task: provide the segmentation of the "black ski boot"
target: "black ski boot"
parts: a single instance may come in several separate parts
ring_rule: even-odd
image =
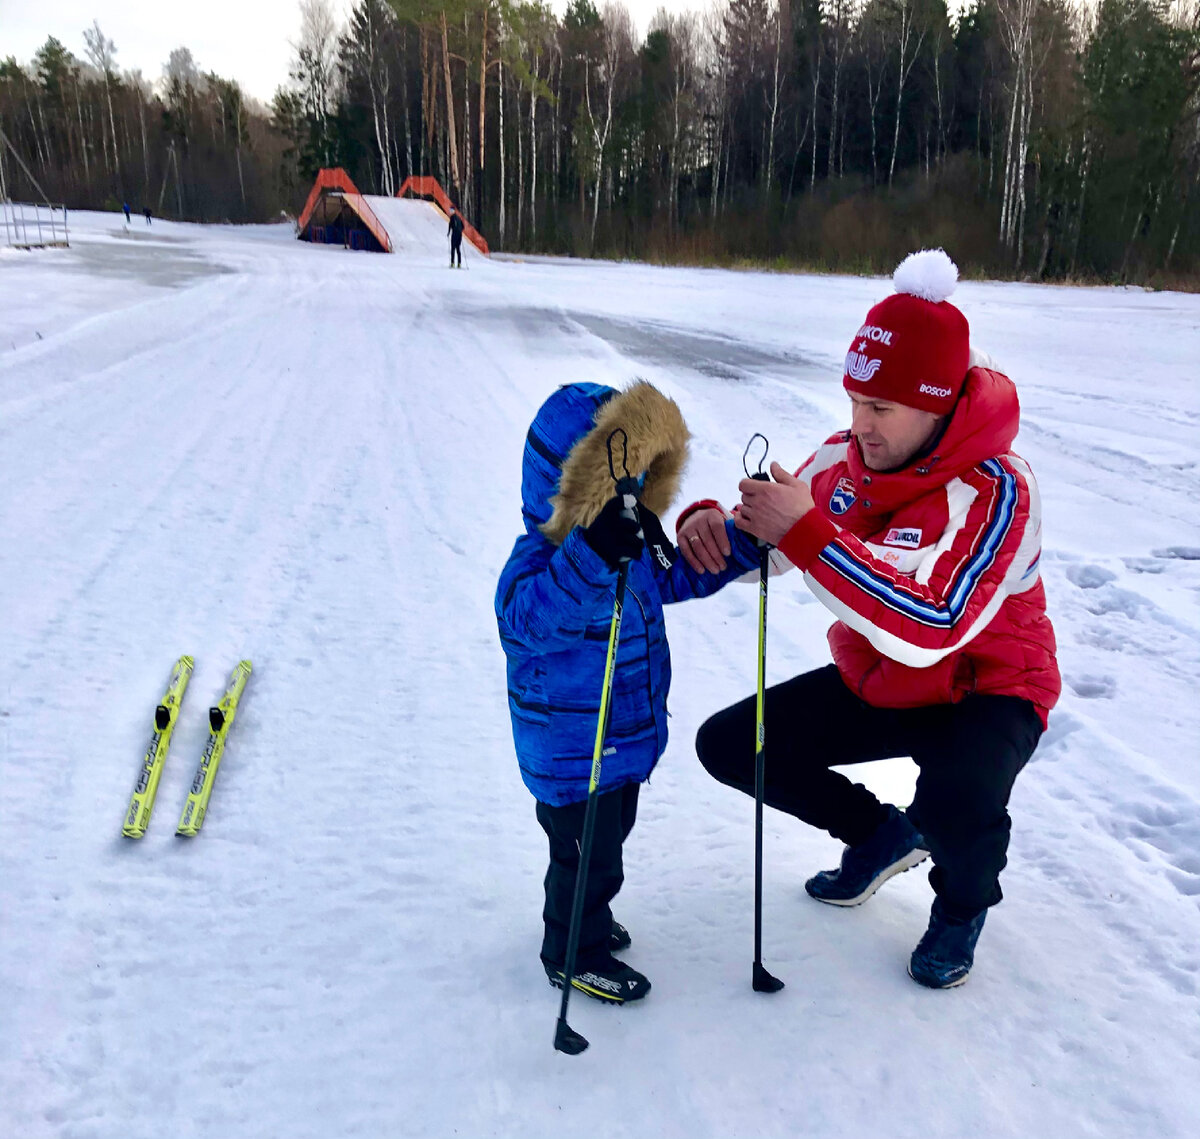
[[[607,1003],[620,1004],[640,1000],[647,995],[651,987],[649,980],[642,974],[610,956],[607,961],[602,961],[592,968],[578,970],[574,975],[572,983],[575,989],[593,998]],[[561,969],[547,963],[543,963],[551,986],[562,988],[564,973]]]

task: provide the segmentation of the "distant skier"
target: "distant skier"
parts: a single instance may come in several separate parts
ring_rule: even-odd
[[[152,212],[150,206],[144,206],[143,212],[147,226],[151,225]]]
[[[131,209],[127,201],[123,205],[123,210],[127,226],[131,220]]]
[[[452,206],[450,211],[448,233],[450,240],[450,266],[454,268],[456,257],[458,265],[461,269],[462,260],[461,255],[461,245],[464,226],[463,220],[457,209]]]
[[[1010,448],[1019,426],[1018,397],[1012,381],[970,348],[968,321],[947,299],[957,282],[957,267],[939,250],[913,254],[894,273],[895,292],[869,311],[845,358],[843,384],[852,403],[851,428],[828,439],[794,474],[773,463],[774,482],[742,481],[737,527],[776,546],[780,569],[799,567],[810,590],[838,619],[827,633],[834,664],[792,678],[766,691],[766,802],[843,841],[840,867],[811,876],[805,889],[817,901],[846,907],[864,902],[890,877],[932,856],[930,880],[935,896],[927,930],[909,959],[909,975],[927,988],[948,988],[966,981],[988,909],[999,902],[1011,824],[1007,808],[1014,781],[1033,753],[1062,687],[1039,567],[1041,549],[1040,499],[1032,471]],[[712,716],[699,730],[696,748],[703,766],[720,782],[753,794],[755,699],[751,697]],[[832,767],[911,755],[920,772],[908,811],[888,805]],[[682,514],[678,537],[692,566],[720,573],[725,566],[726,514],[707,500]]]
[[[709,595],[758,563],[757,546],[728,523],[724,531],[732,552],[726,573],[701,575],[689,568],[663,534],[657,515],[671,506],[686,457],[688,433],[677,405],[641,381],[623,392],[587,382],[563,386],[544,402],[528,432],[523,455],[522,510],[525,526],[500,576],[494,604],[506,657],[512,730],[522,779],[537,800],[536,816],[549,841],[541,960],[551,984],[561,988],[619,564],[628,561],[627,595],[616,658],[616,673],[600,778],[594,838],[582,915],[574,987],[598,1000],[620,1003],[642,999],[651,987],[646,977],[611,956],[631,943],[627,931],[612,919],[610,904],[623,883],[622,846],[635,822],[639,790],[666,747],[670,666],[662,604]],[[623,514],[623,499],[614,496],[606,443],[617,426],[628,431],[627,470],[644,482],[638,522]]]

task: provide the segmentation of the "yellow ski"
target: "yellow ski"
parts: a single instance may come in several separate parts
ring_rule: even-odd
[[[161,702],[155,709],[155,730],[147,749],[125,818],[122,834],[133,839],[143,837],[150,819],[156,797],[163,768],[184,694],[194,667],[194,659],[190,656],[182,656],[174,667],[169,684]]]
[[[180,836],[195,836],[203,824],[216,775],[224,751],[227,734],[236,714],[239,701],[252,670],[251,661],[243,660],[235,667],[224,695],[218,704],[209,710],[210,736],[185,803],[176,834]]]

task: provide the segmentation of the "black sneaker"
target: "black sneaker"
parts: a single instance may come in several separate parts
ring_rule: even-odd
[[[611,924],[610,943],[610,953],[616,953],[628,948],[631,944],[631,937],[627,929],[614,919]]]
[[[645,976],[610,956],[608,961],[589,969],[575,972],[572,983],[575,989],[589,996],[608,1003],[621,1004],[642,999],[648,994],[652,985]],[[563,970],[543,962],[550,985],[561,989],[563,982]]]
[[[929,853],[923,846],[923,839],[904,813],[889,805],[887,818],[865,842],[855,847],[845,847],[839,867],[835,870],[821,871],[804,883],[807,893],[818,901],[839,906],[856,906],[867,900],[888,879],[913,867],[929,857]]]
[[[975,948],[987,914],[986,908],[968,919],[948,915],[939,898],[934,898],[929,927],[911,956],[908,970],[911,977],[926,988],[945,989],[961,985],[967,980],[972,967]]]

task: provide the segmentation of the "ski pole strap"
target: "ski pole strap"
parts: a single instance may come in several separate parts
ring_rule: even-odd
[[[743,466],[746,476],[761,480],[767,480],[769,476],[763,469],[769,450],[769,442],[764,435],[756,432],[749,441],[743,455]],[[754,445],[755,440],[762,440],[763,451],[758,463],[758,468],[756,472],[750,472],[748,464],[750,451]]]
[[[748,443],[743,455],[743,467],[748,477],[758,481],[769,481],[769,474],[763,470],[769,451],[769,441],[760,433],[755,433]],[[763,451],[758,463],[758,468],[754,473],[749,470],[748,462],[750,452],[756,440],[761,440],[763,445]],[[771,548],[769,543],[762,539],[756,539],[758,546],[765,551]],[[763,573],[766,573],[766,561],[764,555],[763,566]]]
[[[623,493],[620,488],[621,479],[632,479],[631,473],[628,467],[628,434],[622,427],[616,427],[608,436],[606,442],[609,470],[614,483],[618,483],[618,492]],[[621,462],[622,474],[617,473],[614,454],[614,442],[619,435],[621,439]],[[636,480],[632,480],[636,486]]]
[[[623,428],[617,427],[609,435],[606,442],[610,474],[615,484],[615,493],[623,498],[622,516],[638,524],[638,537],[644,541],[645,537],[637,510],[641,489],[637,479],[630,472],[628,466],[628,435]],[[622,474],[618,476],[614,452],[614,442],[619,435],[621,440],[621,462]],[[622,558],[622,564],[626,564],[630,559]]]

